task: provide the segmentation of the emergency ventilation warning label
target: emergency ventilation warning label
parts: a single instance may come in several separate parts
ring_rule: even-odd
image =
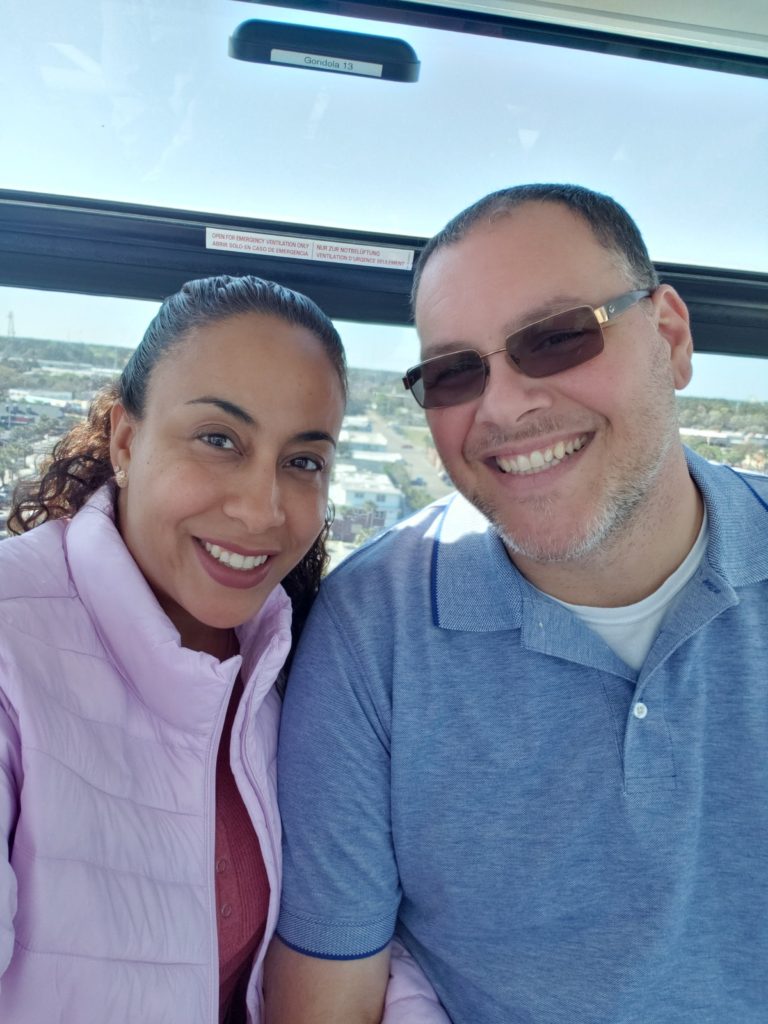
[[[403,270],[411,270],[415,252],[411,249],[350,244],[344,241],[321,240],[296,236],[287,236],[241,231],[234,229],[206,228],[206,248],[234,252],[273,256]]]

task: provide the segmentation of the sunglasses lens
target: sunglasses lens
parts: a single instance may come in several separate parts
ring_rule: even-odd
[[[427,361],[415,369],[420,372],[420,379],[411,386],[417,400],[426,409],[452,406],[469,400],[481,394],[485,383],[485,368],[478,353],[467,350],[436,357]]]
[[[603,352],[604,343],[602,332],[593,310],[588,307],[581,307],[558,314],[525,328],[508,339],[507,347],[510,357],[528,377],[545,377],[585,363]]]
[[[579,307],[551,316],[508,337],[506,347],[509,358],[527,377],[538,378],[553,375],[591,360],[603,351],[604,345],[602,330],[593,310],[589,307]],[[487,370],[483,358],[474,350],[464,350],[433,358],[409,370],[405,379],[418,403],[425,409],[449,407],[471,400],[483,394]]]

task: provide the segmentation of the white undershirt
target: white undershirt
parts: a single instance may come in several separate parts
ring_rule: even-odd
[[[673,600],[694,574],[703,560],[706,551],[708,534],[706,509],[701,529],[693,546],[683,562],[664,582],[655,592],[639,602],[626,606],[605,608],[572,604],[562,601],[558,602],[571,611],[590,628],[601,636],[620,658],[636,671],[640,669],[655,638],[666,611]]]

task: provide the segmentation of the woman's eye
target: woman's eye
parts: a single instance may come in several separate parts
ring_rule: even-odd
[[[324,461],[314,456],[296,456],[290,460],[290,466],[304,471],[313,472],[318,472],[322,471],[325,465]]]
[[[209,446],[222,449],[235,450],[236,446],[230,437],[224,434],[211,432],[199,435],[199,439]]]

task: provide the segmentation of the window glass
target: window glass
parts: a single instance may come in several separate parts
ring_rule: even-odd
[[[0,533],[4,529],[13,482],[30,474],[65,430],[84,415],[96,389],[118,373],[158,307],[156,303],[5,288],[0,288]],[[366,538],[451,489],[432,444],[423,413],[401,384],[402,372],[420,358],[415,330],[338,322],[350,363],[350,398],[331,489],[336,512],[332,546],[335,562]],[[697,354],[693,381],[680,400],[681,425],[686,441],[710,459],[768,473],[768,360],[747,359]]]
[[[32,475],[58,439],[85,415],[91,400],[97,389],[117,375],[157,308],[157,303],[0,287],[0,536],[5,536],[5,525],[13,487],[16,482]]]
[[[0,136],[4,141],[0,186],[253,217],[427,236],[469,202],[496,188],[527,181],[572,181],[605,191],[622,202],[639,221],[656,260],[768,271],[768,192],[763,181],[768,159],[768,80],[499,39],[342,18],[224,0],[67,0],[27,0],[7,7],[0,37],[0,86],[15,99],[0,110]],[[421,62],[420,80],[410,84],[243,62],[228,57],[228,37],[241,22],[254,17],[401,37],[414,48]]]

